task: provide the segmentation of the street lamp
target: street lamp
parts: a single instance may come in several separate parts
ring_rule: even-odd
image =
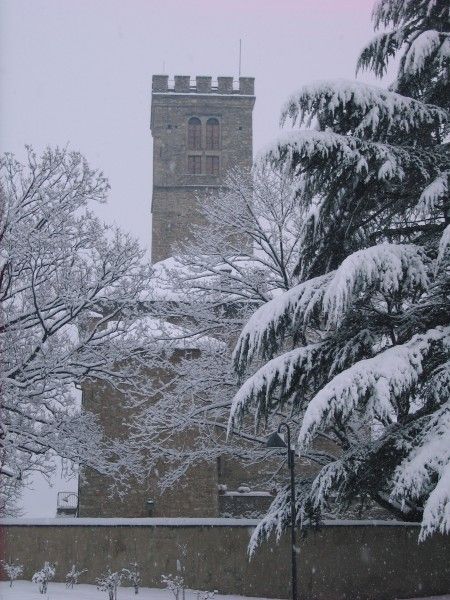
[[[288,454],[288,467],[290,471],[290,490],[291,512],[291,556],[292,590],[292,600],[298,600],[297,585],[297,558],[296,535],[295,529],[296,525],[295,487],[295,468],[294,461],[295,453],[291,446],[291,434],[289,425],[285,422],[279,424],[277,432],[272,433],[268,438],[266,444],[267,448],[287,448]],[[287,445],[280,435],[285,429],[287,436]]]

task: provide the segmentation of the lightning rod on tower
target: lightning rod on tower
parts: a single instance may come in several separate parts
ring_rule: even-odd
[[[242,50],[242,39],[239,39],[239,78],[241,75],[241,68]]]

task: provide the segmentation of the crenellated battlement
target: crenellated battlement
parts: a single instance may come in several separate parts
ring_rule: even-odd
[[[188,75],[175,75],[173,79],[169,79],[169,75],[153,75],[152,80],[152,94],[165,93],[200,94],[246,95],[254,96],[254,77],[241,77],[237,80],[232,77],[224,76],[220,76],[214,79],[210,76],[197,76],[194,78]]]

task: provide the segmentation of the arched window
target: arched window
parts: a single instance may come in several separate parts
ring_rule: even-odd
[[[201,122],[199,118],[193,117],[188,120],[188,146],[189,150],[201,150]]]
[[[220,132],[219,121],[215,118],[209,118],[206,124],[206,150],[219,150]]]

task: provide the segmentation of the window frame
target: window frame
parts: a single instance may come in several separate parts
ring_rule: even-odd
[[[205,174],[212,176],[220,176],[220,156],[218,155],[207,154],[205,158]]]
[[[189,151],[197,151],[202,150],[202,132],[203,128],[201,119],[197,117],[193,116],[188,119],[187,130],[187,146]]]
[[[202,174],[202,155],[200,154],[188,154],[188,174],[193,175],[197,175]]]
[[[216,117],[209,117],[206,122],[205,129],[205,139],[206,143],[205,146],[206,150],[220,150],[220,120]]]

